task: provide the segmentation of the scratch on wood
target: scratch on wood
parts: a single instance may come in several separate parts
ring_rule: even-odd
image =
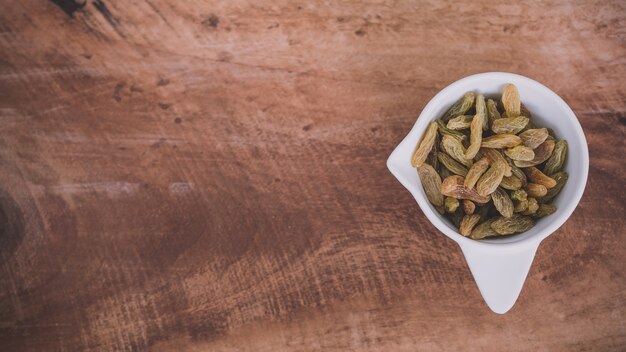
[[[67,108],[67,105],[60,105],[42,111],[40,114],[43,115],[60,110]]]
[[[175,137],[158,135],[144,134],[133,134],[128,136],[109,136],[109,140],[114,143],[124,145],[140,145],[161,146],[167,142],[174,143],[182,143],[186,141],[184,139]]]
[[[174,28],[173,27],[162,13],[158,8],[157,6],[153,4],[150,0],[145,0],[145,1],[152,10],[156,13],[158,17],[160,17],[167,26],[175,32]]]
[[[85,135],[81,133],[74,133],[66,131],[57,132],[55,131],[47,131],[43,136],[46,140],[55,142],[60,143],[84,143],[93,142],[93,140],[89,138]]]
[[[134,183],[122,181],[111,181],[109,182],[72,183],[60,184],[56,185],[35,187],[34,189],[42,193],[49,192],[57,194],[73,194],[94,192],[106,194],[110,196],[117,196],[125,194],[130,194],[136,192],[139,188],[139,183]]]
[[[193,190],[194,188],[194,184],[190,182],[174,182],[169,184],[169,191],[171,194],[175,194],[186,193]]]

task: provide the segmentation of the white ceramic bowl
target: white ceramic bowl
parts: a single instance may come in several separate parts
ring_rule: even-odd
[[[425,107],[410,132],[395,149],[387,160],[387,165],[392,174],[409,190],[430,222],[444,234],[459,244],[480,291],[488,306],[496,313],[505,313],[513,306],[520,292],[539,244],[544,239],[558,229],[572,214],[583,194],[587,179],[589,163],[587,143],[582,129],[573,111],[557,94],[538,82],[520,75],[500,72],[490,72],[473,75],[456,81],[435,95]],[[426,197],[417,174],[410,161],[413,150],[430,122],[438,118],[457,100],[467,91],[473,91],[487,96],[500,96],[506,83],[514,83],[520,92],[521,100],[531,113],[535,126],[553,128],[558,139],[567,139],[569,149],[564,169],[570,175],[566,185],[553,202],[557,207],[557,211],[550,216],[540,219],[532,229],[522,234],[478,241],[461,236],[450,222],[439,214]]]

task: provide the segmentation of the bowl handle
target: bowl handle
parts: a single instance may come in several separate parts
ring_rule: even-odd
[[[461,245],[462,251],[480,292],[490,309],[496,313],[503,314],[512,308],[519,295],[531,265],[539,243],[533,243],[519,248],[509,248],[505,250],[496,246],[492,247],[478,246],[470,244]]]

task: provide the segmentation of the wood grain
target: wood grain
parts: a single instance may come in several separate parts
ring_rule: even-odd
[[[181,351],[411,351],[488,350],[613,351],[626,349],[626,269],[624,163],[626,126],[626,3],[619,1],[578,1],[517,3],[509,1],[351,1],[333,2],[251,1],[189,1],[6,1],[0,14],[0,346],[6,351]],[[511,71],[535,78],[562,95],[578,115],[589,141],[591,168],[586,193],[571,219],[541,245],[518,303],[503,317],[490,312],[483,302],[457,246],[435,230],[402,186],[386,171],[385,159],[413,124],[422,107],[440,89],[460,77],[483,71]]]

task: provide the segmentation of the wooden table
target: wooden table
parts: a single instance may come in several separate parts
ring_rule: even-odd
[[[509,1],[438,2],[380,1],[110,1],[4,1],[0,15],[0,347],[3,351],[182,351],[613,351],[626,349],[626,221],[624,164],[626,129],[626,2],[613,1],[519,4]],[[591,167],[585,196],[569,221],[541,245],[519,300],[507,315],[495,315],[485,305],[457,246],[429,223],[409,193],[387,172],[385,159],[408,131],[426,102],[444,86],[466,75],[486,71],[512,71],[534,78],[558,92],[578,114],[589,143]]]

